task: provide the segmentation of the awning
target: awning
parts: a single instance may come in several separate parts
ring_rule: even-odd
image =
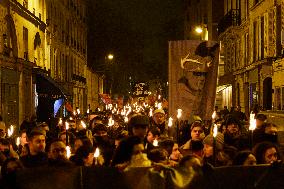
[[[68,93],[62,86],[56,83],[57,82],[47,75],[43,73],[36,73],[36,90],[39,96],[44,97],[48,97],[58,99],[58,98],[62,98],[67,99]]]

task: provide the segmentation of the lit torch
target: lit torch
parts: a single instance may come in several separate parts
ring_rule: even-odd
[[[256,123],[255,114],[251,113],[250,116],[250,121],[249,130],[254,131],[256,128]]]
[[[150,108],[149,116],[152,117],[153,115],[153,110],[154,109]]]
[[[173,123],[173,118],[170,117],[168,123],[168,127],[172,127]]]
[[[253,140],[253,133],[256,128],[256,123],[255,114],[251,113],[250,116],[250,122],[249,129],[251,132],[251,149],[252,149],[254,144],[252,143],[254,143]]]
[[[108,121],[108,125],[109,127],[114,125],[114,121],[111,116]]]
[[[68,160],[71,156],[71,150],[70,146],[66,146],[66,151]]]
[[[100,151],[99,148],[96,148],[94,155],[95,161],[95,165],[99,164],[98,163],[98,161],[97,160],[100,155]]]
[[[213,131],[213,154],[214,166],[216,166],[216,151],[217,153],[216,148],[216,139],[218,131],[218,127],[217,124],[214,124]]]
[[[216,118],[216,111],[214,111],[212,115],[212,119],[215,120]]]
[[[84,121],[81,120],[81,124],[84,129],[86,129],[86,125]]]
[[[66,146],[68,146],[68,142],[69,142],[68,138],[68,134],[69,124],[68,122],[65,122],[66,136]],[[70,147],[69,146],[69,148],[70,148]]]
[[[158,145],[158,140],[156,139],[154,139],[153,144],[153,146],[157,147]]]
[[[177,114],[177,118],[180,119],[182,115],[182,109],[178,109],[177,111],[178,113]]]
[[[157,107],[158,109],[162,109],[162,103],[158,103]]]
[[[63,124],[63,122],[62,118],[60,118],[58,124],[59,126]]]
[[[16,144],[19,148],[20,142],[20,137],[17,137],[16,140]]]
[[[80,113],[80,109],[78,107],[77,112],[78,116]]]
[[[14,131],[14,126],[12,124],[9,129],[8,127],[8,137],[11,137],[13,135]]]
[[[124,121],[126,124],[129,120],[127,116],[126,117],[125,115]]]

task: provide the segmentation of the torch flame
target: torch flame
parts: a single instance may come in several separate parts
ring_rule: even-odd
[[[69,128],[69,123],[67,122],[65,122],[65,124],[66,132]]]
[[[171,118],[169,118],[168,127],[171,127],[173,124],[173,118],[169,117]]]
[[[16,145],[19,146],[20,144],[20,137],[17,137],[16,140]]]
[[[77,112],[78,116],[80,113],[80,109],[78,107]]]
[[[250,116],[250,121],[249,130],[254,131],[256,127],[256,123],[255,114],[251,113]]]
[[[98,158],[100,156],[100,152],[99,148],[96,148],[94,155],[95,158]]]
[[[181,118],[182,114],[182,109],[178,109],[177,112],[178,112],[177,117],[179,120]]]
[[[216,111],[214,111],[212,115],[212,119],[215,120],[216,116]]]
[[[67,158],[69,159],[71,156],[71,150],[70,146],[66,146]]]
[[[63,124],[62,118],[60,118],[58,124],[61,125]]]
[[[213,131],[213,137],[215,138],[216,137],[218,132],[218,128],[217,124],[214,124]]]
[[[153,142],[153,146],[157,147],[158,145],[158,140],[156,138]]]
[[[84,121],[81,120],[81,124],[84,129],[86,129],[86,125]]]
[[[162,103],[158,103],[157,107],[158,109],[162,109]]]
[[[87,112],[88,115],[90,111],[88,107]]]
[[[129,120],[127,116],[124,118],[125,123],[127,123]]]
[[[150,108],[149,116],[152,117],[153,115],[153,110],[154,109]]]
[[[113,126],[114,125],[114,121],[111,116],[108,121],[108,126]]]
[[[9,129],[8,127],[8,137],[11,137],[13,134],[14,130],[14,126],[12,124]]]

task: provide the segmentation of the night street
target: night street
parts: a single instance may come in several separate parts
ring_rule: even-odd
[[[261,0],[36,0],[0,0],[0,189],[183,189],[282,189],[284,172],[284,68],[284,6],[283,1]]]

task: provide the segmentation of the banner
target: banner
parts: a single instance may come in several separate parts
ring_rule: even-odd
[[[177,109],[182,109],[182,120],[189,120],[194,115],[198,115],[204,120],[210,120],[214,109],[214,105],[216,90],[218,68],[219,56],[219,44],[212,41],[202,41],[184,40],[182,41],[170,41],[169,44],[169,112],[171,117],[176,117],[177,113]]]
[[[103,103],[107,105],[107,104],[111,104],[112,102],[112,100],[109,94],[99,94],[99,95],[101,98],[103,102]]]

